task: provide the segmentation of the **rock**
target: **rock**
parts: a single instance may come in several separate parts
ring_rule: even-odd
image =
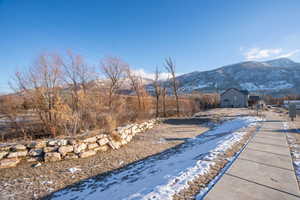
[[[26,151],[18,151],[16,152],[10,152],[7,157],[7,158],[11,158],[24,157],[26,156],[28,152]]]
[[[69,153],[65,155],[65,159],[75,159],[79,158],[78,155],[77,155],[73,153]]]
[[[28,148],[34,148],[41,149],[45,147],[46,147],[47,143],[47,142],[43,140],[41,141],[35,141],[28,144],[27,145]]]
[[[66,146],[68,144],[68,140],[66,139],[61,139],[58,141],[58,145],[61,146]]]
[[[91,150],[84,152],[80,153],[79,157],[80,155],[80,158],[84,158],[92,156],[96,154],[96,152],[92,150]]]
[[[9,158],[11,159],[6,159],[0,160],[0,168],[2,168],[15,167],[20,161],[20,159],[16,158]]]
[[[118,141],[112,140],[110,140],[108,144],[109,144],[109,146],[113,149],[119,149],[121,145],[122,144]]]
[[[38,162],[43,161],[43,158],[41,157],[29,157],[28,159],[27,157],[27,162]]]
[[[50,140],[49,142],[48,140],[47,146],[54,147],[52,146],[57,146],[58,144],[58,140]]]
[[[54,147],[44,147],[43,151],[47,153],[48,152],[54,152],[58,150],[58,147],[56,146]]]
[[[132,136],[130,135],[126,137],[126,139],[127,143],[131,141],[132,140]]]
[[[109,146],[108,145],[105,145],[98,147],[93,150],[95,151],[99,151],[104,152],[108,150],[109,148]]]
[[[92,144],[88,144],[88,149],[91,150],[89,149],[94,149],[98,147],[99,145],[96,143],[90,143]]]
[[[19,144],[15,145],[11,148],[13,151],[23,151],[27,149],[25,145]]]
[[[87,147],[87,145],[83,143],[79,144],[74,145],[74,153],[78,154],[84,151]]]
[[[32,143],[28,143],[26,146],[29,148],[35,148],[35,147],[37,143],[35,142],[30,142]]]
[[[0,159],[4,158],[7,154],[8,156],[8,152],[2,151],[0,153]]]
[[[0,144],[0,151],[9,151],[11,147],[11,145],[5,144]]]
[[[31,149],[29,152],[29,156],[34,156],[32,157],[41,156],[43,153],[43,149]]]
[[[97,139],[97,143],[101,146],[107,144],[109,142],[108,138],[103,138],[98,140]]]
[[[50,162],[57,161],[61,160],[61,154],[57,152],[49,152],[47,153],[46,153],[44,158],[45,162]]]
[[[40,167],[42,165],[39,161],[38,163],[33,165],[32,167],[37,168],[35,167]]]
[[[107,138],[107,135],[105,134],[101,134],[96,136],[97,138],[98,139]]]
[[[121,145],[123,145],[127,144],[127,140],[126,139],[122,139],[121,141]]]
[[[77,142],[75,139],[69,139],[68,141],[70,145],[74,145],[78,143]]]
[[[60,154],[61,153],[62,156],[64,156],[68,153],[73,152],[73,148],[74,150],[73,146],[69,145],[65,146],[61,146],[58,150]]]
[[[87,138],[82,142],[89,143],[95,143],[97,141],[97,137],[95,135],[94,137],[88,138]]]

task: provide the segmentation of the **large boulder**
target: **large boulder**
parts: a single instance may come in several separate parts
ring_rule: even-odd
[[[4,159],[0,160],[0,168],[2,168],[15,167],[20,161],[20,159],[16,158],[7,158],[9,159]]]
[[[41,156],[43,153],[43,149],[31,149],[28,154],[30,155],[28,156],[34,156],[32,157]]]
[[[64,156],[68,153],[73,152],[74,149],[73,146],[69,145],[65,146],[61,146],[58,150],[59,154],[60,152],[62,156]]]
[[[90,143],[92,144],[88,144],[88,148],[89,150],[97,148],[99,145],[96,143]]]
[[[59,140],[53,139],[54,140],[50,140],[47,142],[47,146],[53,147],[54,146],[58,146],[58,144]]]
[[[70,145],[74,145],[77,144],[77,140],[75,139],[69,139],[68,142]]]
[[[98,151],[103,152],[107,151],[109,148],[109,146],[107,145],[102,145],[104,146],[100,146],[94,149],[94,151]]]
[[[9,151],[11,149],[11,145],[7,144],[0,144],[0,151]]]
[[[104,138],[97,140],[97,143],[101,146],[106,144],[110,141],[109,140],[108,138]]]
[[[92,156],[96,154],[97,153],[93,150],[91,150],[84,152],[80,153],[79,157],[80,155],[80,158],[84,158]]]
[[[68,140],[66,139],[60,139],[60,141],[59,139],[57,143],[58,145],[59,146],[64,146],[68,144]]]
[[[97,141],[97,137],[95,136],[93,137],[87,138],[82,142],[89,143],[95,143]]]
[[[43,158],[41,157],[28,157],[27,160],[27,162],[39,162],[43,161]]]
[[[18,151],[16,152],[10,152],[7,157],[8,158],[14,158],[23,157],[27,156],[28,152],[29,151]]]
[[[108,144],[112,149],[119,149],[121,146],[121,142],[111,139]]]
[[[12,151],[23,151],[27,149],[28,148],[24,145],[20,144],[15,144],[17,145],[12,146],[11,150],[12,148]]]
[[[47,141],[43,140],[39,141],[34,141],[28,144],[27,145],[28,148],[34,148],[41,149],[45,147],[46,147],[47,143]]]
[[[44,147],[43,151],[47,153],[48,152],[56,152],[58,149],[58,147],[56,146],[52,147]]]
[[[74,145],[74,153],[78,154],[84,151],[87,147],[88,146],[84,143],[80,143],[82,144],[78,144]]]
[[[45,154],[44,159],[46,162],[50,162],[57,161],[61,160],[61,154],[57,152],[49,152]]]
[[[67,153],[64,158],[66,159],[70,159],[68,160],[73,159],[77,159],[78,157],[79,156],[74,153]]]
[[[8,156],[8,152],[4,151],[1,151],[0,154],[0,159],[4,158],[7,154]]]

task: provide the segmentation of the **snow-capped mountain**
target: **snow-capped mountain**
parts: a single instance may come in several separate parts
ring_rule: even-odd
[[[188,93],[195,90],[207,92],[222,91],[228,88],[233,88],[231,87],[247,90],[251,92],[274,94],[277,95],[282,94],[295,93],[300,94],[300,63],[297,63],[287,58],[280,58],[278,59],[262,62],[252,61],[248,61],[230,65],[224,66],[214,70],[201,72],[196,71],[176,77],[180,86],[180,92]]]

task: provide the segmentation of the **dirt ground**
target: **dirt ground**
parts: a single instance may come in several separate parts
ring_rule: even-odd
[[[134,162],[156,154],[173,147],[182,143],[188,138],[194,137],[208,130],[212,124],[225,119],[232,118],[237,116],[254,114],[253,111],[246,109],[214,109],[204,112],[198,113],[196,118],[192,118],[168,119],[163,123],[152,129],[138,135],[134,137],[133,141],[118,150],[109,150],[108,152],[100,153],[92,157],[59,162],[45,163],[38,167],[34,167],[29,163],[22,164],[15,168],[5,169],[0,169],[0,199],[37,199],[79,181],[90,177],[117,169]],[[80,170],[72,172],[71,168],[76,168]]]

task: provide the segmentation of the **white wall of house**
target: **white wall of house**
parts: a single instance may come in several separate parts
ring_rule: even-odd
[[[221,107],[233,107],[235,108],[248,107],[248,95],[246,95],[238,90],[234,89],[230,89],[221,94]]]

